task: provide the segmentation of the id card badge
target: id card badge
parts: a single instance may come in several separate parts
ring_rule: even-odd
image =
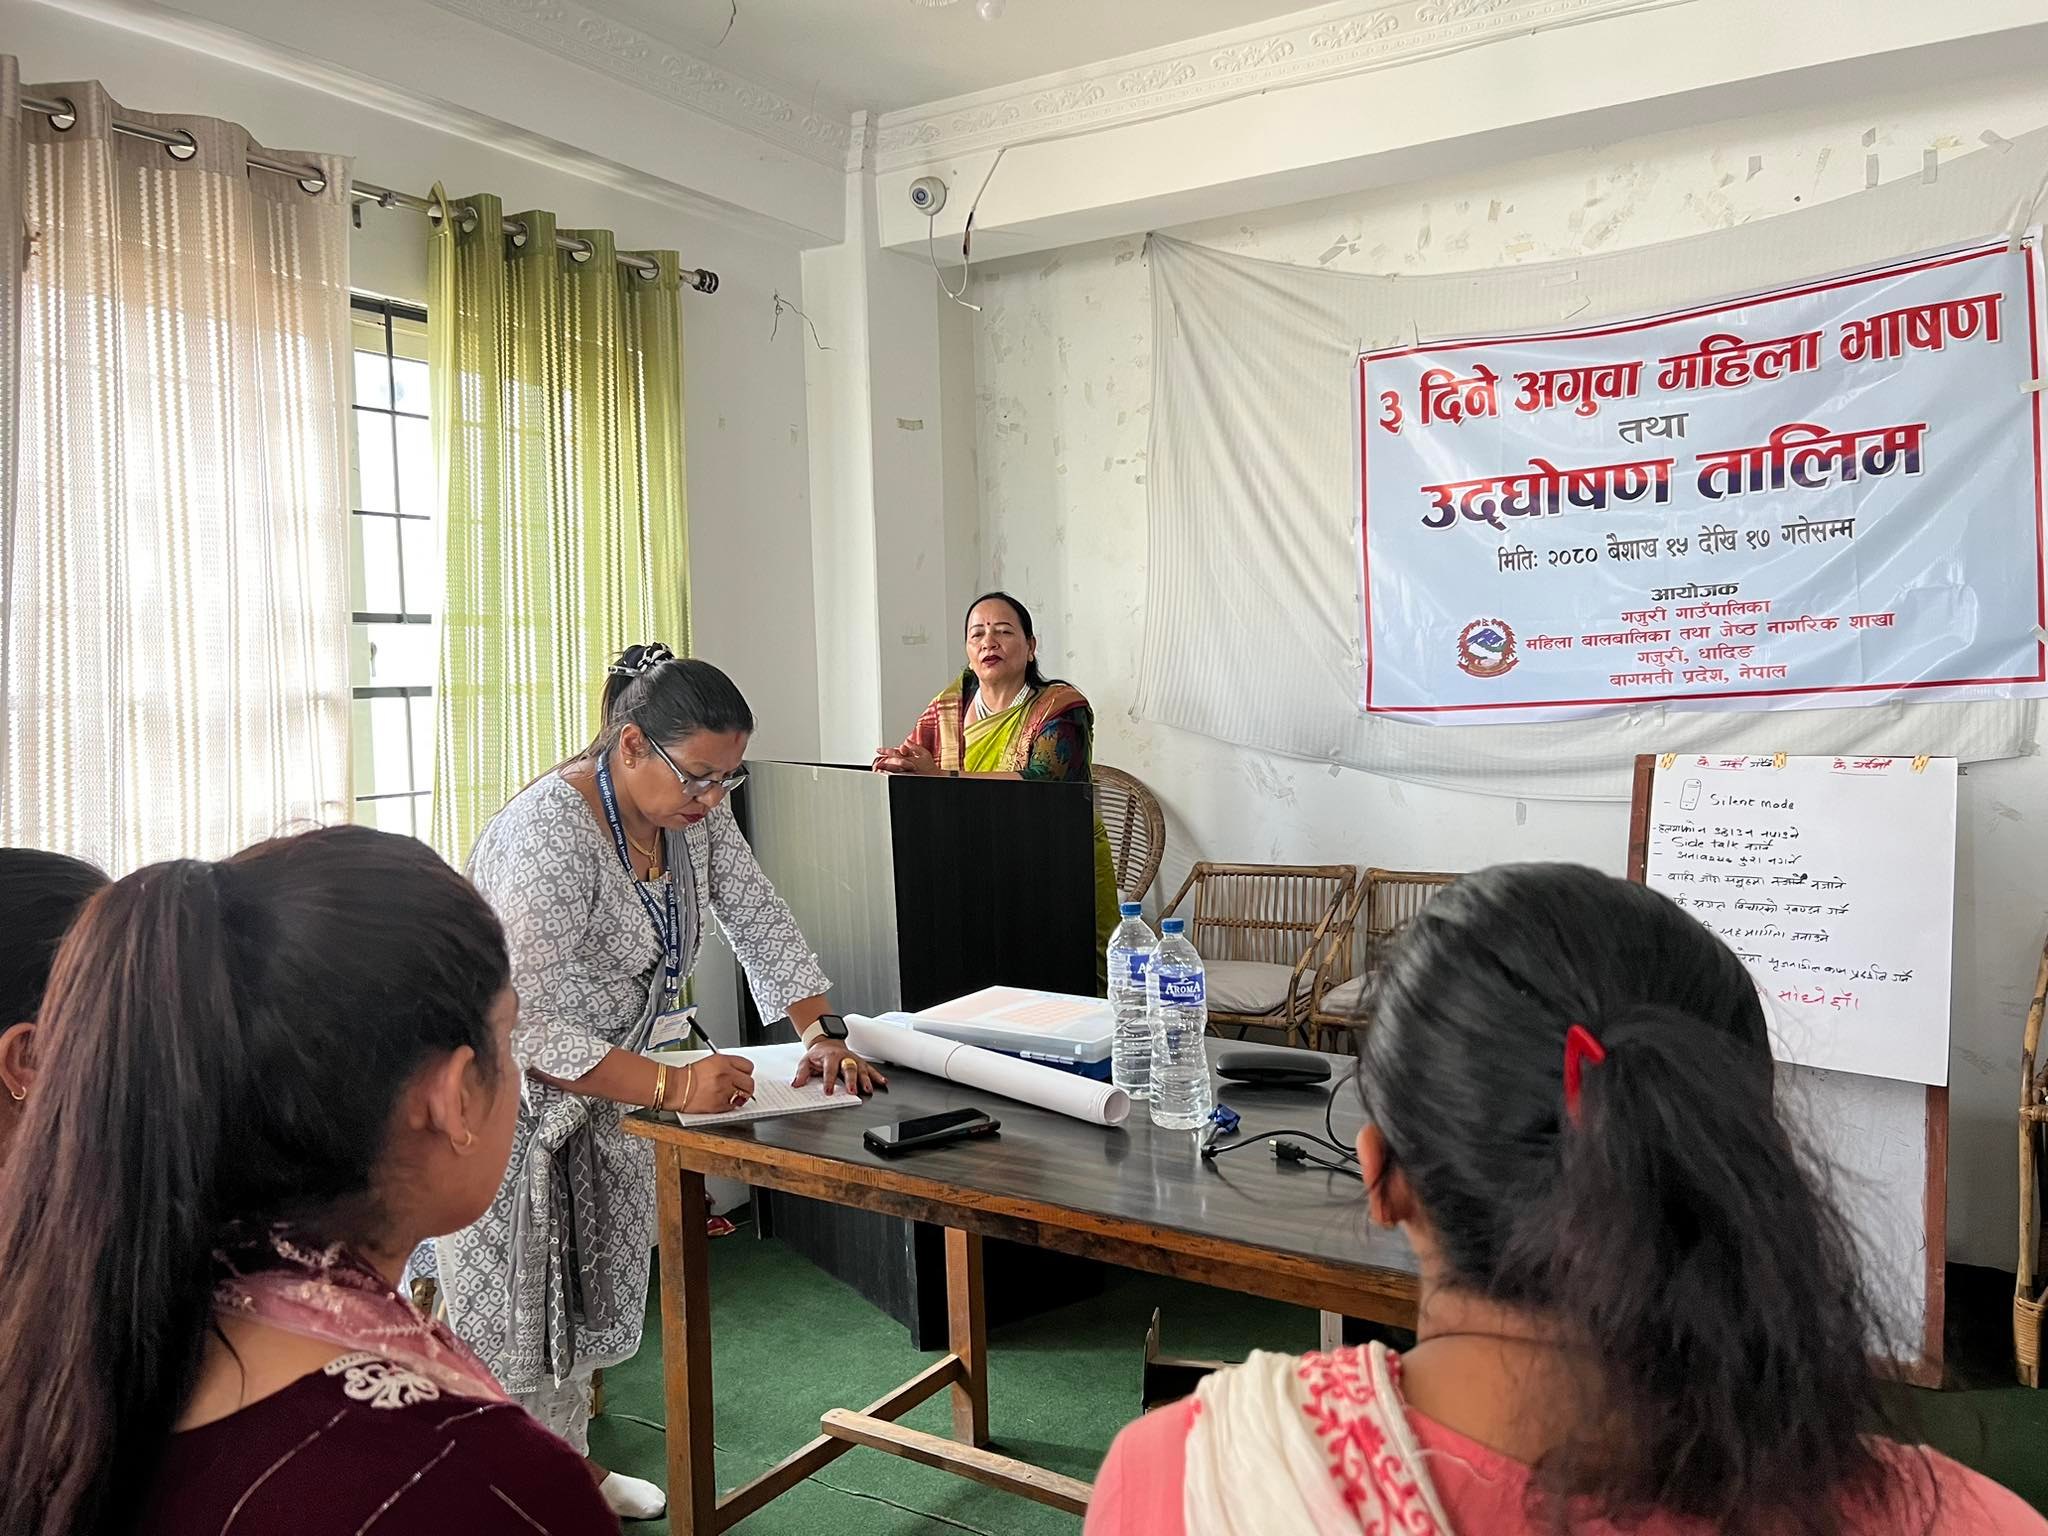
[[[655,1050],[686,1048],[696,1032],[697,1008],[692,1006],[658,1014],[652,1024],[648,1049]]]

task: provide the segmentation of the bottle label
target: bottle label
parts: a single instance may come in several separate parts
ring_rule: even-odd
[[[1125,959],[1127,966],[1126,978],[1130,984],[1140,987],[1145,985],[1151,962],[1151,956],[1148,952],[1136,951],[1126,953]]]
[[[1184,1007],[1203,1006],[1205,999],[1205,978],[1201,973],[1162,971],[1158,973],[1159,999],[1163,1003]]]

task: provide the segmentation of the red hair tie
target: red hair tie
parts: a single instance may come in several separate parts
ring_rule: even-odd
[[[1606,1060],[1606,1050],[1592,1033],[1580,1023],[1569,1025],[1565,1038],[1564,1061],[1564,1105],[1573,1125],[1580,1124],[1582,1079],[1584,1063],[1601,1064]]]

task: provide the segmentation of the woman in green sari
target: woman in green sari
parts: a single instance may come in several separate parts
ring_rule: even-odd
[[[932,701],[902,745],[876,754],[876,771],[937,776],[1088,782],[1091,776],[1093,716],[1087,699],[1067,682],[1045,679],[1038,666],[1036,641],[1029,610],[1009,594],[993,591],[972,604],[965,623],[966,668]],[[1095,826],[1095,895],[1098,973],[1102,971],[1106,942],[1117,921],[1118,896],[1109,841],[1098,816]]]

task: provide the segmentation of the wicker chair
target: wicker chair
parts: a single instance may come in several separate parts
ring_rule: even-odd
[[[1142,902],[1156,879],[1163,856],[1166,826],[1160,804],[1149,788],[1133,776],[1115,768],[1098,764],[1093,769],[1096,809],[1109,838],[1120,899]]]
[[[1352,865],[1244,865],[1197,862],[1161,916],[1175,915],[1192,893],[1189,936],[1202,956],[1207,977],[1209,1023],[1214,1028],[1237,1027],[1240,1039],[1251,1027],[1275,1031],[1296,1044],[1304,1036],[1312,966],[1357,881]]]
[[[2021,1384],[2037,1388],[2042,1386],[2044,1331],[2048,1331],[2048,1285],[2043,1285],[2042,1274],[2048,1270],[2048,1242],[2044,1242],[2041,1217],[2044,1165],[2048,1165],[2048,1065],[2039,1058],[2044,1008],[2048,1003],[2048,946],[2044,950],[2031,1005],[2026,1018],[2021,1063],[2021,1087],[2018,1120],[2020,1196],[2019,1246],[2013,1315],[2016,1373]]]
[[[1356,1035],[1368,1025],[1367,991],[1394,938],[1456,875],[1442,873],[1397,871],[1374,868],[1368,870],[1327,937],[1309,997],[1306,1033],[1317,1049],[1334,1048],[1343,1043],[1356,1044]]]

